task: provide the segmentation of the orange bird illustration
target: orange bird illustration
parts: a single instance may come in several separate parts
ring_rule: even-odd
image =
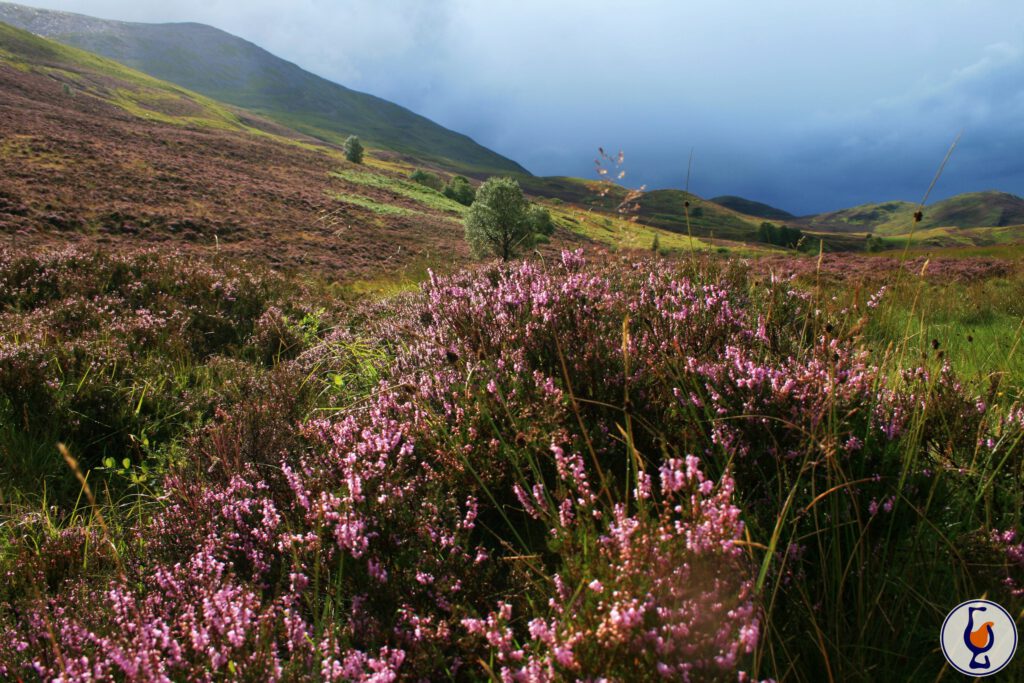
[[[991,627],[995,623],[991,621],[989,621],[984,623],[971,633],[970,636],[971,643],[976,647],[980,649],[984,649],[988,643],[990,637]]]

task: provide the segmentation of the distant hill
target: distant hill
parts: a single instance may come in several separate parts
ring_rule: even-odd
[[[736,211],[682,190],[663,189],[644,192],[636,202],[636,209],[629,214],[643,224],[685,235],[689,233],[696,236],[746,242],[756,242],[756,231],[762,220]],[[551,198],[606,211],[615,209],[626,196],[627,190],[621,186],[578,178],[557,176],[522,178],[518,180],[526,192],[535,196]],[[687,207],[689,211],[689,227],[687,223]],[[691,206],[684,206],[688,200]]]
[[[1001,227],[1024,224],[1024,199],[1012,194],[995,191],[960,194],[929,206],[924,212],[923,223],[924,227],[955,227],[959,228],[980,227]]]
[[[866,204],[811,216],[804,219],[808,226],[818,230],[840,232],[874,232],[879,226],[902,225],[911,217],[917,205],[904,201],[889,201],[884,203]]]
[[[794,219],[794,215],[781,209],[763,203],[730,194],[711,198],[710,201],[737,212],[756,217],[772,220],[784,221]]]
[[[689,215],[689,230],[695,235],[716,237],[726,239],[755,241],[755,232],[761,221],[737,213],[714,202],[702,199],[696,195],[680,190],[665,189],[646,192],[639,201],[639,216],[645,223],[682,233],[687,232],[687,207]],[[688,200],[690,207],[684,206]]]
[[[1024,224],[1024,198],[995,190],[962,194],[925,206],[921,223],[915,227],[913,217],[918,205],[904,201],[894,201],[877,204],[867,204],[838,211],[825,213],[803,219],[806,225],[816,230],[840,232],[873,232],[880,235],[899,235],[914,230],[929,230],[939,228],[961,229],[1002,227]]]
[[[115,60],[133,68],[223,102],[249,109],[305,134],[339,145],[350,134],[358,135],[371,146],[388,149],[445,167],[472,173],[528,173],[522,166],[480,145],[468,137],[445,128],[405,108],[375,96],[351,90],[310,73],[249,42],[212,27],[195,23],[147,24],[112,21],[0,2],[0,21]]]

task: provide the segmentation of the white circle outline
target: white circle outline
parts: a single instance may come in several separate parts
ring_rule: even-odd
[[[983,599],[966,600],[954,607],[947,615],[940,630],[940,648],[947,662],[958,672],[974,677],[985,677],[997,673],[1003,669],[1014,659],[1018,644],[1018,631],[1016,622],[1005,608],[997,603]],[[1010,655],[1002,665],[995,669],[982,673],[975,671],[968,672],[960,668],[947,654],[943,637],[949,619],[959,610],[966,605],[981,603],[995,607],[1005,615],[1014,626],[1014,641],[1012,650]]]

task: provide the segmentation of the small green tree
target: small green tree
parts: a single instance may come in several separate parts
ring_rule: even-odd
[[[448,183],[443,190],[443,194],[447,197],[466,206],[472,205],[476,197],[476,191],[466,178],[460,175],[456,175],[450,179]]]
[[[531,222],[530,207],[519,185],[514,179],[506,177],[492,177],[481,186],[465,218],[465,236],[474,254],[479,257],[494,255],[506,260],[513,258],[520,249],[532,246],[534,242],[534,231]]]
[[[364,148],[357,136],[351,135],[344,141],[344,152],[347,160],[354,163],[361,164],[363,160],[364,152]]]
[[[651,245],[651,250],[653,254],[658,254],[660,250],[660,243],[659,236],[656,232],[653,237]]]

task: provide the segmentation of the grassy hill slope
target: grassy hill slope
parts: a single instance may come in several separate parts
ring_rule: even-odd
[[[338,149],[100,57],[0,24],[0,235],[25,244],[179,244],[187,249],[212,250],[289,268],[330,272],[333,279],[352,280],[419,266],[431,254],[443,254],[452,265],[469,261],[458,216],[439,193],[435,203],[363,178],[398,179],[388,164],[369,157],[365,166],[349,164]]]
[[[246,116],[210,99],[136,71],[110,60],[36,36],[0,22],[0,62],[23,72],[42,75],[59,84],[69,101],[79,92],[100,98],[142,118],[169,123],[216,129],[291,135],[297,137],[294,133],[257,117]]]
[[[894,236],[908,233],[912,230],[988,228],[1012,226],[1024,223],[1024,199],[1011,194],[994,191],[985,191],[957,195],[925,207],[921,223],[914,227],[913,215],[917,208],[915,204],[903,201],[894,201],[877,204],[867,204],[838,211],[816,215],[803,220],[808,226],[818,230],[844,232],[871,232],[885,236]]]
[[[841,232],[873,232],[878,226],[908,224],[916,207],[913,203],[902,201],[890,201],[881,203],[867,204],[808,217],[805,221],[808,226],[818,230]]]
[[[337,144],[354,133],[370,144],[452,168],[479,174],[498,172],[527,173],[516,163],[480,145],[468,137],[445,128],[409,110],[380,98],[352,90],[309,73],[249,42],[212,27],[193,23],[169,24],[144,24],[103,20],[76,14],[43,10],[0,2],[0,21],[93,52],[220,101],[249,109],[311,136]]]
[[[934,204],[926,209],[922,222],[924,227],[952,227],[961,228],[984,227],[1004,227],[1024,223],[1024,199],[1011,194],[995,191],[978,192],[961,194]]]

